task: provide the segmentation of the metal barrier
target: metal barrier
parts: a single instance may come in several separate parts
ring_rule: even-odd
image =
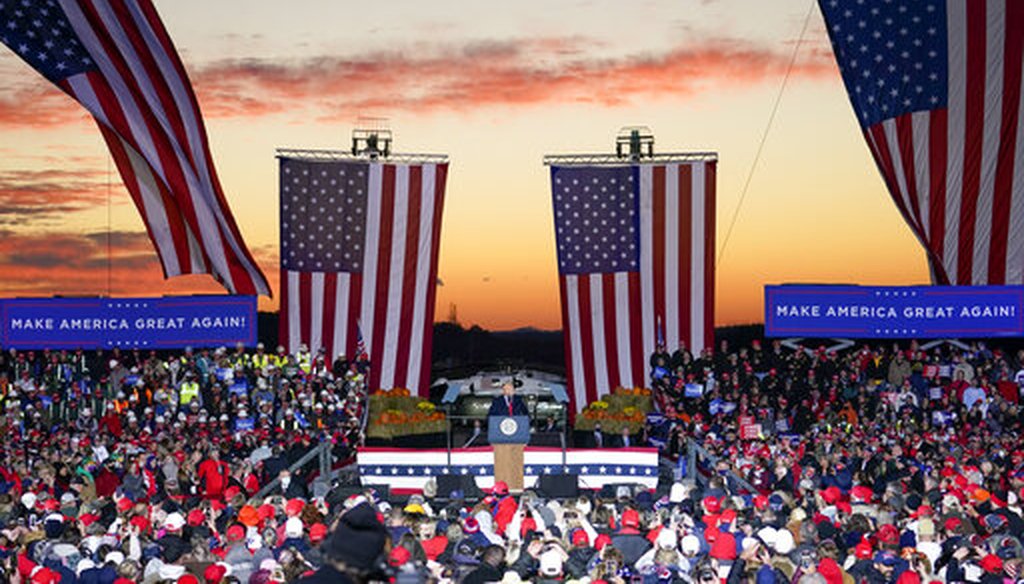
[[[315,446],[287,469],[289,473],[294,473],[304,467],[316,457],[318,460],[319,472],[318,479],[326,480],[328,488],[332,477],[331,461],[333,444],[329,441],[323,441]],[[274,478],[253,495],[250,497],[250,501],[264,498],[271,492],[280,485],[280,476]]]
[[[699,471],[698,463],[702,460],[706,460],[713,468],[721,459],[711,453],[692,439],[688,439],[687,454],[687,475],[692,477],[700,486],[706,487],[710,480]],[[749,482],[731,470],[726,472],[727,478],[731,480],[751,493],[758,493],[757,489]]]

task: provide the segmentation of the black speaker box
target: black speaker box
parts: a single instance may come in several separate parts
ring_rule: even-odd
[[[466,499],[482,499],[483,493],[479,488],[476,483],[475,477],[471,475],[437,475],[437,494],[438,498],[447,499],[452,491],[458,490],[462,491]]]
[[[564,499],[575,498],[579,496],[578,475],[570,474],[551,474],[549,475],[541,475],[539,478],[538,489],[542,495],[549,498]]]
[[[610,484],[606,484],[602,486],[599,493],[599,497],[603,499],[616,499],[619,487],[626,487],[629,489],[630,497],[631,499],[638,491],[638,487],[642,488],[643,487],[635,483],[612,483]]]
[[[358,486],[357,485],[339,485],[330,490],[325,498],[325,500],[332,511],[341,506],[350,496],[363,494],[369,489],[373,489],[376,493],[376,497],[380,500],[389,500],[390,494],[390,487],[386,485]]]

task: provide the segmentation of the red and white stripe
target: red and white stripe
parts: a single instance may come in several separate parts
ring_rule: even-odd
[[[59,85],[95,117],[126,186],[140,212],[167,277],[183,274],[209,273],[231,293],[271,295],[269,285],[245,245],[225,199],[214,167],[199,107],[183,65],[150,0],[61,0],[61,5],[77,35],[98,69],[64,79]]]
[[[362,332],[371,363],[370,388],[406,388],[416,395],[425,395],[429,388],[439,243],[447,169],[447,164],[392,164],[368,163],[369,183],[366,234],[361,273],[329,273],[282,270],[280,337],[290,352],[305,344],[314,353],[323,347],[332,360],[339,355],[355,356],[358,326]]]
[[[947,0],[949,70],[947,109],[909,113],[866,128],[865,136],[896,206],[927,252],[934,283],[959,285],[1024,284],[1024,140],[1022,74],[1024,50],[1024,4],[1011,0]]]
[[[683,342],[694,354],[714,344],[714,281],[716,161],[680,164],[639,164],[640,248],[640,271],[591,274],[562,274],[560,278],[563,332],[570,397],[577,411],[617,387],[648,386],[648,360],[655,348],[657,322],[663,323],[666,344],[671,352]]]

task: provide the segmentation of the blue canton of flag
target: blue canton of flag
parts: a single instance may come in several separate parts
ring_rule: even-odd
[[[46,1],[44,7],[37,7],[39,3],[27,0],[0,2],[0,42],[12,48],[24,60],[54,83],[71,76],[93,69],[95,65],[84,49],[74,32],[67,17],[54,0]]]
[[[936,0],[910,0],[877,2],[828,0],[820,3],[827,21],[835,54],[861,126],[866,128],[880,121],[914,111],[923,111],[946,107],[948,68],[945,2]],[[912,8],[916,13],[908,19],[907,11]]]
[[[286,160],[281,164],[281,244],[282,266],[289,270],[344,272],[361,272],[364,253],[368,183],[366,164],[361,162],[353,163],[326,162],[319,165],[312,165],[307,161]]]
[[[636,193],[635,167],[606,167],[552,168],[553,193],[555,213],[556,237],[560,274],[604,273],[634,271],[639,270],[639,225],[638,197]]]

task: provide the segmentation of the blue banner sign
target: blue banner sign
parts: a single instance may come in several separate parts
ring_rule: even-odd
[[[0,299],[0,344],[5,348],[97,348],[128,347],[171,348],[233,345],[240,342],[248,346],[255,345],[257,333],[257,304],[255,296],[210,295],[154,298],[43,298]]]
[[[976,338],[1024,335],[1024,286],[945,286],[883,287],[782,285],[765,287],[765,335],[771,337],[934,338]]]

